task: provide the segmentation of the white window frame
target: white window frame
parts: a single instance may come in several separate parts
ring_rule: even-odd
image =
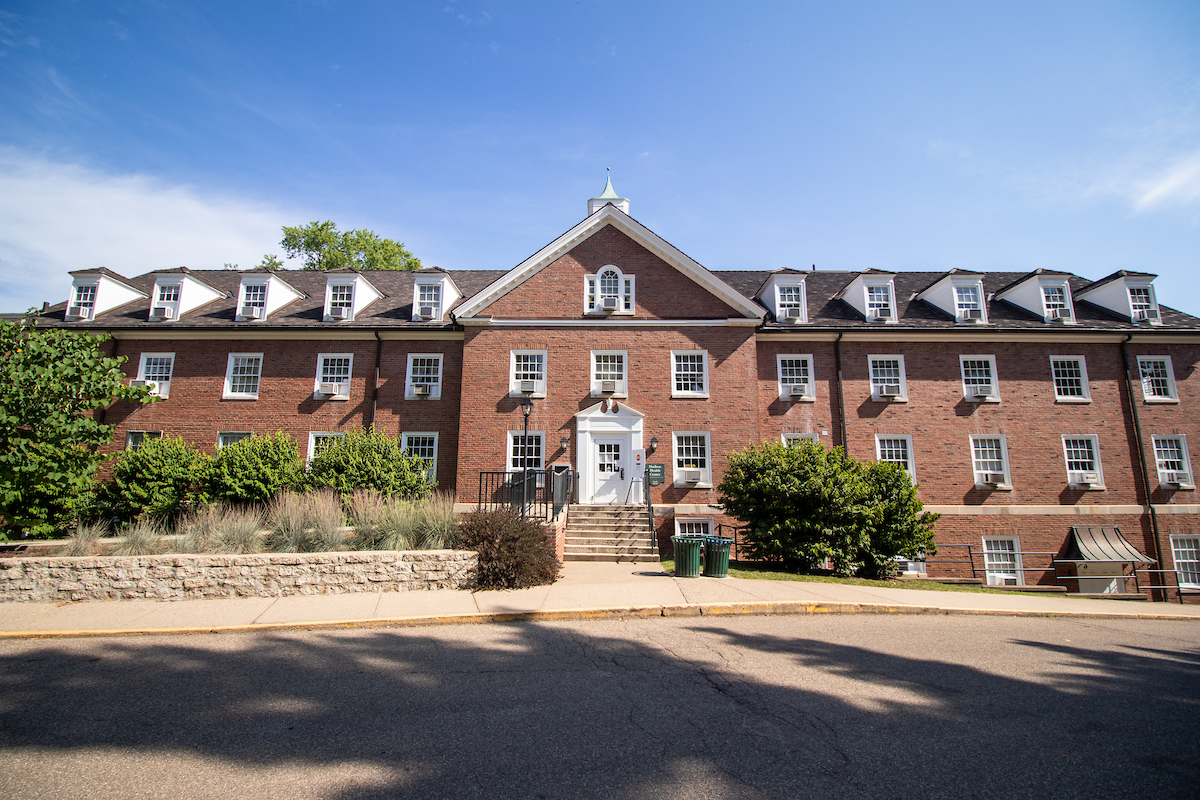
[[[306,462],[310,462],[317,456],[316,447],[317,441],[328,438],[344,438],[346,434],[340,431],[310,431],[308,439],[308,448]]]
[[[429,321],[441,321],[444,316],[444,305],[446,293],[445,282],[439,279],[434,280],[416,280],[414,287],[414,292],[412,316],[415,321],[425,321],[419,310],[427,305],[433,305],[434,313]],[[426,303],[421,301],[420,297],[422,288],[436,287],[438,295],[436,303]]]
[[[89,320],[94,319],[96,306],[98,295],[98,280],[92,281],[83,281],[73,284],[72,299],[68,306],[68,312],[71,307],[81,307],[86,309],[86,313],[78,318],[81,320]],[[80,298],[81,294],[81,290],[90,290],[90,298],[86,306],[82,305]]]
[[[796,289],[799,294],[798,308],[800,309],[800,315],[795,324],[808,323],[807,308],[806,285],[803,280],[796,283],[780,283],[775,286],[775,310],[777,322],[789,322],[785,317],[785,308],[793,306],[784,306],[783,293],[784,289]]]
[[[953,293],[953,297],[956,321],[960,323],[979,324],[988,324],[987,300],[981,281],[952,281],[951,286]],[[978,322],[965,316],[967,309],[960,304],[959,295],[959,289],[974,289],[978,297],[977,301],[980,318]]]
[[[182,293],[182,279],[181,280],[167,281],[156,282],[154,287],[150,313],[152,317],[156,308],[171,308],[171,315],[168,319],[172,321],[178,319]],[[166,289],[174,290],[174,299],[163,300],[161,296]]]
[[[527,434],[522,430],[508,430],[506,441],[506,471],[511,472],[522,472],[525,467],[516,465],[518,457],[514,452],[515,441]],[[541,470],[545,468],[546,458],[546,436],[544,430],[529,430],[527,436],[531,439],[538,439],[540,443],[540,451],[536,459],[537,465],[530,464],[527,468],[533,470]],[[533,457],[526,453],[519,457],[523,460],[528,460]]]
[[[902,403],[908,401],[906,374],[904,356],[897,354],[868,354],[868,377],[871,387],[871,399],[878,402],[895,402]],[[900,395],[894,398],[886,398],[879,395],[879,388],[884,385],[891,385],[882,381],[877,382],[874,375],[874,365],[876,361],[898,361],[899,375]]]
[[[699,517],[693,516],[681,517],[677,516],[674,518],[675,536],[687,535],[692,536],[715,536],[715,520],[711,517]],[[701,524],[706,526],[707,533],[701,534],[690,533],[684,534],[683,529],[685,524]]]
[[[960,354],[960,374],[962,395],[967,401],[985,403],[996,403],[1000,402],[999,384],[995,356],[982,354]],[[966,363],[968,361],[987,361],[990,373],[990,382],[993,389],[993,393],[985,398],[976,397],[972,391],[972,387],[980,384],[968,384],[969,379],[966,373]]]
[[[137,380],[153,380],[147,377],[147,358],[170,359],[170,366],[168,372],[168,378],[164,381],[154,380],[155,386],[149,393],[164,399],[169,397],[171,383],[173,376],[175,352],[145,352],[140,354]]]
[[[163,430],[131,430],[126,432],[126,450],[137,450],[147,438],[154,439],[163,439]]]
[[[820,444],[820,435],[816,433],[781,432],[781,443],[786,447],[794,446],[792,444],[806,441],[812,441]]]
[[[355,314],[355,307],[357,288],[356,282],[352,280],[346,281],[327,281],[325,303],[325,321],[349,322],[354,320]],[[350,296],[348,310],[348,316],[343,320],[333,320],[331,314],[333,306],[333,298],[334,288],[349,287]]]
[[[1200,536],[1193,534],[1177,534],[1171,536],[1172,563],[1176,574],[1179,586],[1183,588],[1200,589]],[[1190,569],[1180,571],[1181,560],[1185,565],[1190,565]],[[1181,559],[1180,554],[1182,553],[1193,557]],[[1191,580],[1185,579],[1185,574],[1191,577]],[[1183,551],[1184,546],[1191,552]],[[1177,541],[1182,544],[1177,546]]]
[[[541,356],[542,370],[542,376],[540,380],[535,380],[535,390],[530,397],[542,398],[546,397],[548,370],[548,351],[543,349],[519,349],[510,351],[510,359],[509,376],[510,380],[509,395],[515,397],[522,397],[526,395],[520,391],[520,382],[517,378],[516,365],[518,356]]]
[[[1012,484],[1011,477],[1011,468],[1005,434],[974,434],[969,436],[969,454],[975,487],[983,487],[987,485],[981,476],[994,471],[987,469],[980,469],[975,457],[975,444],[977,440],[998,440],[1002,465],[1000,472],[1003,476],[1003,480],[994,490],[1006,491],[1011,489]]]
[[[228,354],[223,394],[223,399],[240,400],[257,400],[262,390],[264,359],[262,352],[240,352]],[[234,367],[236,358],[258,358],[258,369],[256,389],[253,393],[243,392],[233,392],[231,388]]]
[[[673,486],[702,489],[712,489],[712,479],[713,455],[711,443],[711,435],[709,431],[672,431],[672,472]],[[684,481],[682,477],[683,469],[698,469],[694,467],[682,467],[678,466],[680,459],[680,438],[686,436],[698,436],[703,437],[705,451],[704,455],[705,467],[699,468],[701,472],[700,481],[693,483]]]
[[[1070,286],[1066,281],[1045,281],[1039,283],[1039,291],[1043,312],[1044,321],[1049,323],[1055,321],[1051,316],[1052,311],[1047,302],[1045,289],[1059,289],[1063,291],[1065,307],[1070,315],[1062,321],[1067,324],[1074,324],[1075,318]]]
[[[607,264],[598,269],[594,274],[584,275],[584,315],[631,315],[635,313],[636,305],[636,275],[626,274],[614,264]],[[617,309],[612,312],[604,312],[598,302],[601,298],[600,275],[609,270],[615,271],[617,277],[618,291],[616,296],[619,300]]]
[[[884,319],[884,323],[895,324],[898,320],[898,312],[895,289],[891,279],[881,280],[877,279],[873,280],[868,280],[863,281],[863,295],[866,320],[872,322],[879,321],[875,314],[875,310],[872,306],[871,293],[871,288],[886,288],[888,297],[888,307],[890,311],[890,317]]]
[[[671,394],[672,398],[709,398],[711,389],[709,375],[709,362],[707,350],[672,350],[670,354],[671,362],[670,366]],[[704,387],[703,391],[679,390],[677,386],[678,369],[677,356],[695,356],[701,356],[702,378]]]
[[[416,437],[432,438],[433,442],[433,454],[428,467],[426,471],[428,478],[431,483],[436,481],[437,469],[438,447],[438,433],[430,431],[406,431],[401,434],[401,439],[402,449],[405,453],[409,453],[410,449],[410,440]]]
[[[439,353],[410,353],[407,357],[405,392],[405,400],[412,400],[426,399],[425,396],[419,396],[414,393],[413,369],[414,365],[414,359],[421,358],[435,359],[438,364],[438,371],[437,382],[429,384],[430,392],[427,399],[433,400],[440,399],[442,395],[442,389],[444,374],[444,355]]]
[[[982,549],[984,561],[985,580],[988,585],[1025,585],[1020,540],[1020,536],[983,536],[982,541]],[[1008,572],[992,572],[991,568],[993,561],[990,557],[991,553],[1003,554],[1008,552],[1012,552],[1012,563],[1015,573],[1016,584],[1007,584],[1002,582],[1004,577],[1008,576]],[[988,542],[1010,542],[1013,546],[1012,551],[988,551]],[[993,580],[994,575],[998,580]]]
[[[259,322],[265,321],[267,314],[267,307],[270,291],[270,279],[265,280],[243,280],[240,285],[238,303],[235,311],[237,319]],[[246,318],[242,316],[242,309],[248,305],[247,289],[251,287],[263,288],[261,306],[255,305],[263,311],[257,319]]]
[[[1082,475],[1092,471],[1097,474],[1098,482],[1086,488],[1093,490],[1101,490],[1105,489],[1101,458],[1101,454],[1098,436],[1090,434],[1062,434],[1062,442],[1064,461],[1064,465],[1067,471],[1068,485],[1076,487],[1083,487]],[[1090,442],[1093,455],[1094,470],[1071,470],[1069,462],[1069,455],[1067,444],[1069,440],[1086,440]]]
[[[1151,324],[1161,324],[1161,311],[1153,284],[1149,283],[1132,283],[1126,282],[1126,295],[1130,311],[1130,319],[1135,322],[1147,321]],[[1144,320],[1137,317],[1137,312],[1134,308],[1133,293],[1134,289],[1147,291],[1149,303],[1148,310],[1153,312],[1154,316]]]
[[[1181,482],[1181,489],[1194,489],[1194,474],[1188,448],[1186,435],[1180,434],[1152,434],[1152,445],[1158,478],[1161,486],[1168,486],[1171,482],[1167,480],[1165,476],[1170,473],[1184,471],[1188,474],[1186,482]],[[1167,440],[1174,440],[1178,442],[1183,470],[1164,469],[1163,464],[1164,459],[1159,457],[1159,449],[1158,442]]]
[[[815,378],[813,364],[813,356],[809,354],[777,354],[777,389],[779,399],[788,402],[815,402],[816,398],[815,387]],[[792,385],[799,385],[794,383],[785,383],[784,360],[795,361],[801,361],[805,363],[808,377],[805,394],[800,397],[794,397],[790,394]]]
[[[254,435],[252,431],[219,431],[215,447],[215,449],[219,450],[229,446],[245,438],[252,438]],[[237,435],[239,438],[233,441],[225,442],[224,437]]]
[[[1056,403],[1078,403],[1085,404],[1091,402],[1090,386],[1085,357],[1081,355],[1051,355],[1049,359],[1051,368],[1051,377],[1054,389]],[[1059,383],[1054,371],[1055,361],[1077,361],[1081,376],[1083,396],[1064,395],[1060,393]]]
[[[876,434],[875,439],[876,461],[885,461],[882,457],[882,444],[883,440],[903,440],[905,444],[907,456],[906,462],[902,464],[902,466],[915,483],[916,479],[915,470],[915,460],[913,448],[913,439],[912,435],[906,434]],[[889,463],[900,463],[893,461],[889,461]]]
[[[317,358],[313,394],[314,399],[342,401],[349,400],[351,384],[353,377],[353,363],[354,357],[352,353],[320,353]],[[341,390],[336,394],[327,396],[319,392],[320,384],[330,382],[323,380],[326,359],[349,359],[349,371],[344,383],[338,381]]]
[[[1179,402],[1172,361],[1169,356],[1161,355],[1145,355],[1137,357],[1139,373],[1142,385],[1144,399],[1146,403],[1169,404]],[[1152,384],[1152,378],[1147,378],[1144,362],[1159,362],[1165,362],[1166,377],[1168,382],[1168,395],[1162,395],[1152,394],[1149,390]]]
[[[601,389],[601,380],[597,378],[597,356],[620,356],[622,360],[622,376],[616,380],[616,391],[610,396],[617,397],[628,397],[629,356],[627,350],[592,350],[589,357],[590,383],[590,396],[595,397],[605,396]]]

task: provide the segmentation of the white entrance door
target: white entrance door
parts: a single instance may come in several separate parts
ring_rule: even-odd
[[[627,475],[628,471],[629,445],[628,437],[606,436],[594,436],[593,441],[593,450],[596,486],[593,495],[593,503],[626,503],[628,484]]]

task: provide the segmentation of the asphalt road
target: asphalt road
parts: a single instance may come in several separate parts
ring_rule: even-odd
[[[965,798],[1194,798],[1200,795],[1200,623],[982,617],[848,615],[666,619],[325,632],[0,642],[0,797],[11,798],[475,798]]]

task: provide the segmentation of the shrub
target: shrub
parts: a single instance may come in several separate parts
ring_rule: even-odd
[[[99,540],[108,534],[107,524],[95,522],[88,524],[78,524],[74,533],[68,540],[60,554],[64,556],[93,556],[102,554],[102,547]]]
[[[538,520],[520,517],[510,510],[474,511],[464,517],[459,526],[459,546],[464,549],[473,550],[479,553],[479,565],[476,580],[476,589],[516,589],[552,583],[557,579],[560,567],[545,528]]]
[[[916,488],[906,472],[895,464],[864,464],[846,456],[842,447],[827,450],[815,442],[805,442],[798,448],[770,442],[731,455],[720,490],[722,508],[748,526],[742,538],[752,558],[780,562],[790,569],[813,570],[829,558],[835,574],[886,577],[895,574],[894,558],[899,555],[915,558],[921,553],[936,553],[931,527],[938,515],[923,512]]]
[[[333,489],[344,498],[350,496],[355,489],[370,488],[386,495],[404,498],[420,498],[428,494],[431,488],[425,463],[407,454],[398,438],[391,437],[373,428],[368,431],[351,431],[332,443],[310,462],[309,482],[312,486]]]
[[[204,500],[203,489],[211,459],[178,436],[178,438],[145,439],[137,449],[122,452],[115,460],[110,480],[103,489],[100,507],[119,520],[132,520],[148,515],[169,520],[176,519],[191,506]]]
[[[320,552],[346,549],[348,545],[345,533],[342,529],[344,521],[341,502],[332,491],[323,491],[306,495],[287,492],[279,494],[270,504],[267,515],[268,532],[266,546],[274,552]]]
[[[273,436],[252,436],[218,450],[209,471],[208,494],[214,500],[229,504],[266,503],[282,491],[302,487],[304,479],[303,466],[295,442],[283,432],[278,432]]]
[[[139,556],[156,555],[162,553],[165,549],[162,537],[163,531],[160,523],[156,520],[145,518],[140,518],[125,528],[121,533],[123,540],[112,550],[111,555],[118,556]]]

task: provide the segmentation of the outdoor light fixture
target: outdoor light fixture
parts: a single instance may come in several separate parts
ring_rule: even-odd
[[[652,437],[650,440],[650,445],[649,449],[651,453],[655,452],[658,445],[658,441],[657,437]]]
[[[560,443],[561,449],[565,450],[569,447],[570,441],[569,437],[564,436],[560,438]]]
[[[522,411],[524,419],[524,429],[521,452],[522,456],[522,498],[521,517],[525,517],[527,513],[528,499],[528,460],[529,436],[528,432],[529,426],[529,419],[532,409],[532,399],[526,395],[521,401]]]

